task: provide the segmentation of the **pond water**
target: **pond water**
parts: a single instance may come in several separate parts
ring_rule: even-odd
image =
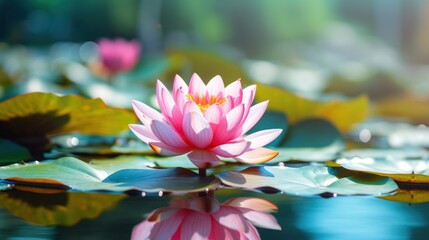
[[[168,206],[172,200],[183,196],[166,195],[162,196],[128,196],[116,194],[94,193],[81,193],[67,192],[44,194],[15,190],[0,193],[0,239],[16,240],[25,239],[77,239],[81,240],[112,239],[130,239],[133,227],[143,221],[146,215],[156,209]],[[239,197],[257,198],[271,201],[278,206],[278,211],[273,213],[282,229],[281,231],[257,228],[262,239],[406,239],[427,239],[427,229],[429,225],[429,204],[425,203],[411,204],[396,202],[378,198],[365,196],[324,198],[320,197],[292,197],[282,194],[267,194],[244,191],[221,189],[215,193],[217,200],[223,202],[229,199]]]

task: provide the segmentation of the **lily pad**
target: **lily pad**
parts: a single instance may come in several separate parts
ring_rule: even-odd
[[[119,192],[131,190],[139,190],[147,192],[172,191],[201,191],[207,188],[216,188],[219,184],[219,180],[212,176],[200,178],[197,173],[187,169],[182,168],[160,169],[153,169],[146,167],[150,162],[127,158],[119,160],[117,165],[111,160],[94,161],[91,165],[78,159],[69,157],[65,157],[57,160],[50,161],[46,161],[39,163],[35,162],[22,165],[16,164],[3,167],[0,167],[0,179],[4,179],[20,185],[44,187],[45,188],[54,188],[71,189],[77,191],[95,191],[99,190]]]
[[[123,109],[107,107],[101,99],[89,99],[75,95],[58,96],[51,93],[41,93],[37,92],[20,95],[7,100],[0,103],[0,136],[13,141],[30,149],[36,147],[41,148],[45,147],[49,143],[48,138],[55,135],[78,132],[83,134],[106,135],[117,134],[128,129],[127,125],[137,120],[132,113]]]
[[[241,172],[224,172],[218,175],[218,176],[224,184],[234,187],[249,189],[273,188],[288,194],[295,195],[301,195],[305,196],[322,194],[327,193],[331,193],[335,195],[380,195],[389,193],[397,189],[395,182],[389,178],[372,175],[358,175],[340,178],[330,173],[329,168],[321,166],[313,166],[311,165],[297,168],[287,167],[251,167]]]
[[[394,195],[390,195],[381,197],[380,198],[391,201],[409,203],[409,204],[422,203],[429,202],[429,190],[417,189],[398,189],[396,193]]]
[[[114,206],[126,196],[119,194],[105,194],[70,192],[66,192],[51,194],[41,194],[14,190],[0,193],[0,206],[13,214],[29,223],[38,225],[47,226],[62,225],[71,226],[84,219],[93,219],[97,217],[104,211]]]
[[[135,189],[146,192],[157,192],[161,191],[178,192],[195,192],[204,191],[207,189],[219,188],[220,182],[215,176],[199,177],[198,174],[190,170],[183,168],[172,168],[170,169],[127,169],[119,171],[106,178],[103,182],[107,183],[116,184],[119,186],[131,186]]]
[[[429,98],[420,96],[419,94],[415,94],[411,92],[407,92],[403,94],[397,94],[383,99],[377,102],[375,111],[377,115],[382,116],[395,117],[406,118],[416,124],[429,123],[428,117],[429,113],[428,102],[429,104]]]
[[[345,148],[345,144],[341,134],[332,123],[323,119],[312,118],[303,120],[289,127],[287,134],[281,145],[281,147],[276,149],[279,153],[279,155],[268,163],[275,163],[288,161],[292,160],[305,161],[322,162],[337,159],[340,152]]]
[[[46,187],[63,188],[84,191],[102,190],[117,191],[125,191],[131,189],[130,187],[120,187],[113,184],[102,183],[102,180],[109,174],[105,171],[97,170],[86,163],[78,159],[69,157],[65,157],[52,161],[38,162],[34,162],[22,165],[18,164],[0,167],[0,179],[3,179],[25,185]]]
[[[333,124],[326,120],[322,119],[314,118],[303,120],[290,127],[282,146],[288,148],[322,148],[326,147],[335,146],[338,150],[342,150],[345,146],[343,138],[341,134]]]
[[[365,172],[382,176],[390,177],[395,180],[401,182],[424,183],[429,183],[429,159],[416,159],[412,160],[406,159],[399,157],[394,157],[390,156],[392,157],[380,158],[363,157],[345,158],[337,159],[337,163],[343,167],[350,170],[357,171]]]
[[[27,150],[27,149],[8,140],[4,139],[0,139],[0,165],[3,165],[17,162],[26,160],[30,158],[31,158],[30,154]]]
[[[369,99],[364,95],[348,100],[335,100],[323,102],[321,101],[315,101],[298,96],[286,90],[276,87],[262,84],[258,84],[258,88],[256,92],[256,100],[261,101],[269,99],[270,103],[268,107],[271,110],[282,112],[288,116],[290,124],[294,124],[304,119],[318,117],[328,120],[334,124],[340,131],[345,132],[351,129],[353,125],[367,119],[369,108]]]
[[[156,167],[156,164],[149,160],[143,156],[138,156],[132,155],[130,156],[126,155],[122,155],[114,158],[100,159],[93,160],[90,162],[90,166],[95,169],[106,172],[109,175],[120,170],[127,169],[146,169],[149,167]]]
[[[247,134],[250,134],[259,131],[272,128],[283,129],[282,133],[273,141],[269,144],[265,146],[269,147],[278,147],[282,142],[286,135],[288,126],[288,121],[287,117],[284,113],[280,112],[270,111],[266,111],[259,121],[258,122]]]

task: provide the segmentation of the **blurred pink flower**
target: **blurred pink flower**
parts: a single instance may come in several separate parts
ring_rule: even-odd
[[[261,239],[255,226],[271,229],[282,230],[274,217],[269,213],[277,210],[277,206],[266,200],[255,198],[234,198],[227,201],[222,204],[212,197],[195,197],[190,199],[173,199],[169,207],[157,209],[150,213],[146,220],[137,225],[133,228],[131,240],[152,239],[160,239],[164,240],[171,239],[175,240],[184,239],[191,239],[196,240],[200,239],[221,240],[250,239]]]
[[[243,135],[259,121],[268,106],[268,100],[251,106],[255,96],[256,86],[254,85],[242,89],[240,79],[225,87],[221,76],[215,76],[206,85],[196,73],[190,79],[189,87],[180,76],[176,75],[174,81],[172,95],[158,79],[156,89],[157,99],[161,113],[138,101],[132,101],[133,108],[143,125],[130,124],[130,129],[143,141],[150,145],[158,154],[166,156],[173,156],[187,153],[188,158],[200,169],[204,169],[216,166],[220,161],[219,157],[232,158],[245,163],[260,163],[268,161],[277,156],[278,152],[262,147],[274,140],[281,133],[282,129],[272,129],[259,131],[249,135]]]
[[[140,55],[140,50],[141,48],[140,43],[135,40],[129,41],[125,41],[127,40],[119,38],[114,40],[105,39],[101,39],[98,43],[101,62],[105,69],[111,74],[115,74],[119,72],[128,71],[132,69],[136,64],[139,59]]]

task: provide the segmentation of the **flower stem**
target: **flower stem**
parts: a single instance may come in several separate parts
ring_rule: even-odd
[[[206,170],[207,169],[199,168],[199,177],[202,177],[200,178],[205,177],[207,176]]]

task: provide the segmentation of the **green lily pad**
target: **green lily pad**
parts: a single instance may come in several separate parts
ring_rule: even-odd
[[[17,162],[26,160],[30,158],[31,158],[30,154],[27,150],[27,149],[8,140],[4,139],[0,139],[0,165],[3,165]]]
[[[200,178],[197,173],[184,168],[156,169],[149,168],[146,166],[154,163],[151,162],[129,158],[118,159],[117,164],[112,160],[100,160],[94,161],[90,164],[84,162],[78,159],[69,157],[65,157],[51,161],[46,161],[39,163],[35,162],[22,165],[17,164],[0,167],[0,179],[4,179],[15,183],[19,185],[44,187],[45,188],[54,188],[71,189],[77,191],[95,191],[100,190],[120,192],[131,190],[139,190],[147,192],[172,191],[201,191],[207,188],[216,188],[219,184],[219,180],[213,176]]]
[[[286,130],[288,127],[288,121],[287,117],[284,113],[272,111],[266,111],[259,121],[258,122],[247,134],[250,134],[259,131],[267,129],[277,128],[279,129],[283,129],[282,133],[273,141],[269,144],[265,146],[269,147],[276,147],[280,145],[285,137],[287,132]]]
[[[199,177],[198,174],[190,170],[183,168],[172,168],[170,169],[127,169],[119,171],[106,178],[103,182],[107,183],[118,184],[118,186],[131,186],[135,189],[146,192],[157,192],[161,191],[182,192],[197,192],[215,188],[220,187],[220,182],[215,176]]]
[[[321,166],[314,166],[310,165],[298,168],[284,167],[251,167],[241,172],[224,172],[218,175],[218,176],[224,184],[234,187],[238,187],[252,190],[264,188],[273,188],[288,194],[295,195],[315,195],[327,193],[331,193],[335,195],[378,195],[390,193],[398,188],[395,182],[389,178],[372,175],[358,175],[340,178],[330,173],[329,168]]]
[[[149,167],[156,167],[156,164],[149,160],[144,156],[138,156],[132,155],[130,156],[126,155],[122,155],[114,158],[111,158],[91,160],[90,165],[91,167],[100,171],[104,171],[109,175],[120,170],[127,169],[146,169]]]
[[[275,149],[280,152],[277,157],[270,161],[269,163],[283,162],[293,160],[303,161],[322,162],[337,159],[340,153],[345,147],[344,139],[341,134],[332,123],[323,119],[312,118],[303,120],[289,127],[285,138],[280,148]]]
[[[323,148],[327,147],[334,146],[339,150],[343,150],[345,146],[343,138],[341,134],[333,124],[326,120],[322,119],[314,118],[303,120],[290,127],[283,143],[281,147],[292,148]]]
[[[103,179],[108,176],[107,171],[97,170],[90,165],[78,159],[69,157],[65,157],[53,161],[35,162],[22,165],[18,164],[0,167],[0,179],[4,179],[25,185],[31,185],[44,187],[65,188],[69,188],[74,190],[87,191],[99,190],[120,191],[125,191],[131,189],[130,187],[120,187],[113,184],[102,183]]]
[[[106,135],[117,134],[128,129],[128,124],[136,121],[135,115],[125,109],[113,108],[106,106],[101,99],[89,99],[75,95],[58,96],[51,93],[29,93],[14,97],[0,103],[0,137],[8,139],[13,141],[32,150],[34,148],[45,148],[48,143],[48,138],[55,135],[78,132],[83,134]]]
[[[388,157],[382,158],[361,157],[345,158],[338,159],[337,162],[339,164],[343,167],[350,170],[364,172],[384,176],[390,177],[395,180],[401,182],[424,183],[429,183],[429,161],[426,159],[415,159],[411,160],[400,157],[396,157],[389,155]]]
[[[29,223],[38,225],[47,226],[61,225],[70,226],[74,225],[84,219],[93,219],[97,217],[104,211],[113,207],[126,196],[119,194],[109,194],[69,192],[64,192],[52,194],[44,194],[28,192],[14,190],[6,192],[0,192],[0,206],[19,218]]]

